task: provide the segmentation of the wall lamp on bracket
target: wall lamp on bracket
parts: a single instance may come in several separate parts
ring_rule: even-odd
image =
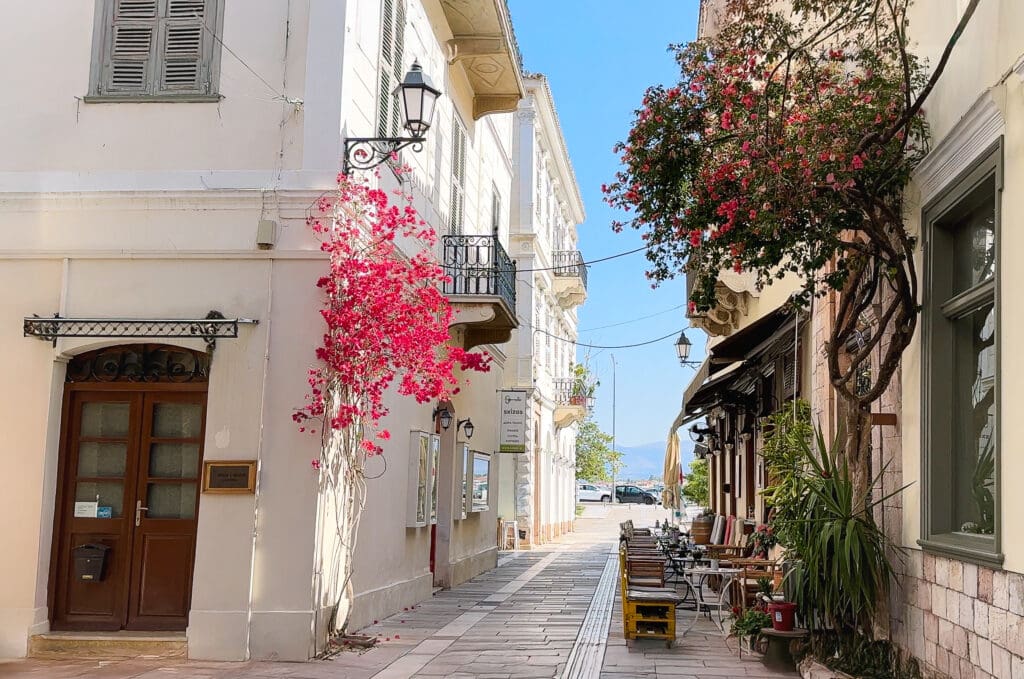
[[[423,71],[418,61],[414,61],[401,84],[391,94],[399,99],[403,118],[403,127],[410,135],[405,137],[385,137],[347,138],[344,143],[343,174],[348,176],[352,170],[367,170],[376,167],[402,149],[411,146],[415,152],[422,150],[425,135],[432,123],[436,102],[441,93]]]
[[[693,367],[699,365],[699,362],[688,360],[692,344],[685,334],[685,329],[680,334],[675,345],[680,363],[681,366],[686,366],[697,369]]]
[[[450,412],[446,407],[439,406],[434,409],[432,416],[432,420],[436,421],[439,417],[441,426],[446,431],[450,426],[452,422],[452,416]]]
[[[471,439],[473,435],[475,427],[472,423],[470,418],[458,420],[457,425],[456,434],[459,430],[459,429],[464,427],[464,429],[467,439]]]

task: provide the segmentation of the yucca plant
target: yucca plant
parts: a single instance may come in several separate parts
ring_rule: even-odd
[[[848,464],[842,454],[844,439],[841,432],[829,447],[821,431],[815,428],[813,449],[806,441],[800,443],[806,465],[797,473],[800,490],[784,520],[787,535],[791,536],[787,555],[800,561],[789,575],[788,589],[805,620],[814,621],[842,636],[871,635],[871,622],[879,602],[888,592],[894,570],[887,557],[887,550],[896,548],[874,521],[872,510],[903,488],[877,499],[855,491]]]

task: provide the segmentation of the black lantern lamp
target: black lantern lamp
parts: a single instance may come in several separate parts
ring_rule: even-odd
[[[685,329],[680,334],[675,345],[677,353],[681,366],[693,366],[698,364],[698,362],[688,360],[692,346],[692,344],[685,334]]]
[[[403,127],[411,136],[399,137],[349,138],[344,142],[343,174],[348,175],[353,170],[365,170],[374,168],[402,149],[411,146],[415,152],[421,151],[426,132],[431,126],[437,100],[441,93],[423,71],[418,62],[415,60],[402,82],[391,94],[397,98],[402,109]]]
[[[432,419],[440,419],[441,426],[445,431],[449,428],[452,422],[452,416],[449,410],[445,407],[438,406],[440,407],[435,408],[432,414]]]
[[[470,418],[465,418],[467,419],[458,420],[457,425],[457,433],[460,428],[464,428],[467,439],[471,439],[473,435],[475,427],[472,423]]]

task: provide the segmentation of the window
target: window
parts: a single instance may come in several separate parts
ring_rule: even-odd
[[[449,225],[449,233],[459,235],[463,234],[465,222],[465,195],[467,140],[466,133],[458,114],[453,112],[452,137],[452,186]]]
[[[403,77],[404,37],[406,17],[404,0],[384,0],[382,10],[381,46],[379,70],[377,137],[401,137],[402,117],[398,100],[393,94]]]
[[[924,506],[922,546],[954,556],[991,565],[999,565],[999,517],[998,360],[997,347],[998,313],[997,294],[1000,194],[1002,186],[1000,142],[925,210],[926,248],[926,302],[923,321],[924,352],[923,397],[926,420],[923,429]]]
[[[501,198],[496,185],[492,185],[491,227],[493,237],[498,240],[500,236],[501,218]]]
[[[221,15],[223,0],[98,0],[89,97],[111,100],[174,100],[217,99],[217,77],[219,68],[220,44],[215,35]]]

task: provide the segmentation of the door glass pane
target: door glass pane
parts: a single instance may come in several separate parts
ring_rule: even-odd
[[[87,442],[79,444],[78,477],[121,477],[125,474],[127,445],[123,443],[106,443]]]
[[[150,518],[175,519],[194,519],[195,511],[196,483],[164,483],[162,484],[148,484],[147,501],[148,510],[145,515]]]
[[[82,404],[81,431],[81,437],[109,437],[113,438],[126,437],[129,429],[130,411],[130,404],[125,402],[111,403],[87,402]]]
[[[954,343],[954,418],[955,424],[953,486],[954,529],[967,533],[993,535],[996,502],[995,469],[995,452],[996,334],[994,306],[990,303],[975,311],[953,321]]]
[[[995,256],[995,199],[994,178],[990,177],[966,199],[967,209],[949,221],[946,227],[955,229],[953,249],[954,257],[954,294],[970,289],[976,285],[993,277],[996,265]]]
[[[150,451],[149,476],[160,478],[193,478],[198,477],[199,445],[186,443],[160,443],[152,445]]]
[[[158,403],[154,405],[153,418],[153,428],[152,435],[156,437],[179,438],[195,438],[200,436],[202,424],[202,408],[201,404],[185,403]]]
[[[121,517],[123,507],[123,484],[119,481],[110,481],[96,482],[78,481],[76,489],[75,502],[98,502],[100,507],[111,507],[111,518]]]

